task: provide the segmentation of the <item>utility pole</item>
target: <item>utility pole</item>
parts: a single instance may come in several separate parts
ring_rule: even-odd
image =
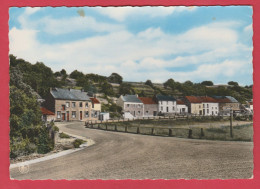
[[[233,111],[231,107],[230,112],[230,137],[233,138],[233,130],[232,126],[233,116]]]

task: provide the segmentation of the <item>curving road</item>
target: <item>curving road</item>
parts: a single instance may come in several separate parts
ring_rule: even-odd
[[[214,141],[185,139],[170,137],[163,137],[140,135],[116,132],[98,130],[85,128],[82,123],[66,123],[59,126],[61,131],[93,139],[95,144],[80,151],[54,159],[30,165],[30,169],[28,173],[22,175],[16,167],[10,170],[11,178],[18,179],[31,179],[35,180],[44,179],[68,179],[72,180],[79,179],[178,179],[182,178],[187,179],[220,179],[243,178],[251,178],[253,173],[253,142],[236,142]]]

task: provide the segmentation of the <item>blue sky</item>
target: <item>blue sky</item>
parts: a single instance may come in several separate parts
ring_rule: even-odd
[[[54,8],[50,7],[36,8],[27,7],[21,8],[12,7],[9,11],[9,27],[10,53],[33,63],[43,62],[55,71],[59,71],[63,68],[70,72],[76,69],[86,73],[94,73],[109,76],[112,72],[116,72],[123,76],[125,81],[145,81],[149,79],[155,82],[163,82],[170,78],[182,82],[189,80],[196,82],[210,80],[217,84],[224,84],[231,80],[236,81],[243,85],[249,85],[253,83],[252,78],[252,8],[248,6],[229,6],[225,7],[214,6],[210,7],[74,7],[70,8],[64,7]]]

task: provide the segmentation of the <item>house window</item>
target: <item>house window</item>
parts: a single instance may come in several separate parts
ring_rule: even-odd
[[[94,103],[92,101],[92,108],[94,108]]]
[[[88,108],[88,102],[85,103],[85,108]]]
[[[72,102],[72,106],[73,108],[76,107],[76,103],[74,102]]]
[[[161,106],[161,111],[163,111],[163,106]]]
[[[174,105],[172,109],[173,109],[174,112],[175,108]]]
[[[130,104],[127,104],[127,107],[130,107]]]
[[[149,111],[146,111],[146,115],[150,114],[149,113]]]
[[[89,112],[87,111],[85,111],[85,116],[86,118],[89,117]]]
[[[70,102],[66,102],[66,106],[67,108],[70,107]]]
[[[201,105],[199,105],[199,110],[201,107]]]
[[[94,117],[97,117],[97,111],[94,112]]]
[[[139,110],[138,112],[139,116],[141,112]]]
[[[72,111],[72,118],[76,118],[76,111]]]
[[[82,107],[82,102],[80,102],[79,105],[79,107]]]
[[[57,111],[57,118],[61,118],[61,112],[59,111]]]
[[[215,113],[217,114],[217,110]]]
[[[205,108],[205,104],[203,104],[203,108]]]
[[[209,104],[207,104],[207,108],[209,108]]]
[[[140,106],[142,105],[138,104],[138,108],[142,107]]]
[[[62,110],[65,110],[65,105],[62,105]]]
[[[209,109],[207,109],[207,113],[209,113]]]
[[[214,108],[217,109],[217,107]]]

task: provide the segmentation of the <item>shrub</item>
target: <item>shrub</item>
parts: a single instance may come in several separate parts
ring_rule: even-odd
[[[73,145],[75,148],[79,148],[81,144],[83,144],[85,141],[81,139],[75,139],[73,143]]]
[[[70,138],[70,136],[62,132],[62,133],[59,134],[59,137],[62,138]]]
[[[52,128],[54,130],[52,131],[59,132],[59,128],[58,127],[54,125]]]

